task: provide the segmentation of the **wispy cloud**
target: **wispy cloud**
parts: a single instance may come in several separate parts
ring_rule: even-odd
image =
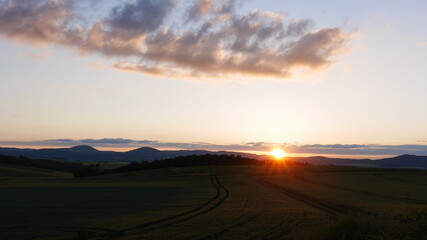
[[[130,148],[137,148],[145,146],[164,149],[202,150],[223,151],[236,151],[259,152],[268,152],[275,148],[279,147],[292,154],[325,155],[349,155],[359,156],[366,155],[375,156],[408,154],[427,155],[427,145],[420,144],[418,145],[392,145],[370,144],[304,144],[282,143],[260,142],[253,142],[230,144],[214,144],[202,142],[183,143],[181,142],[164,142],[153,140],[139,140],[119,138],[105,138],[103,139],[55,139],[39,141],[4,141],[0,142],[0,146],[30,146],[63,147],[69,147],[79,145],[90,145],[96,147],[106,147],[111,149]]]
[[[125,1],[111,8],[108,14],[99,20],[91,22],[79,13],[78,6],[83,2],[79,0],[0,0],[0,35],[9,39],[32,44],[56,44],[74,48],[84,54],[98,54],[115,59],[114,69],[139,72],[147,74],[172,77],[197,77],[226,78],[241,76],[284,78],[291,77],[295,69],[303,68],[313,70],[330,66],[334,61],[334,57],[346,49],[353,33],[335,27],[312,30],[313,21],[309,19],[292,20],[286,18],[283,11],[273,12],[254,10],[247,13],[236,12],[236,8],[243,1],[223,0],[219,1],[205,0],[196,0],[188,3],[176,0],[147,0]]]
[[[103,65],[99,63],[94,62],[90,62],[92,63],[89,63],[89,67],[94,70],[99,70],[103,69]]]
[[[50,54],[47,52],[42,52],[44,53],[28,54],[26,56],[31,59],[42,60],[49,60],[50,58]]]

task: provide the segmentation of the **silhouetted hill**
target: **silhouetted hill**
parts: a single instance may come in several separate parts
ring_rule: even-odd
[[[103,161],[115,162],[151,161],[158,160],[183,156],[213,154],[233,155],[240,155],[243,157],[256,158],[260,159],[260,155],[234,152],[216,152],[201,150],[191,150],[161,151],[157,149],[148,147],[144,147],[125,152],[104,151],[100,151],[90,146],[82,145],[84,146],[77,146],[69,148],[51,149],[29,149],[7,148],[0,148],[0,154],[17,157],[24,156],[33,159],[45,159],[65,161],[99,162],[105,162]]]
[[[380,167],[399,168],[403,167],[410,168],[427,168],[427,156],[406,155],[401,155],[395,157],[383,159],[376,163],[376,166]]]
[[[346,159],[330,158],[318,156],[312,157],[296,157],[290,158],[294,161],[300,162],[304,162],[308,163],[312,165],[346,165],[351,166],[370,167],[393,168],[427,168],[427,156],[405,155],[402,155],[391,158],[388,158],[376,160],[364,159]]]
[[[100,151],[90,146],[86,145],[79,145],[81,146],[77,146],[65,149],[63,150],[76,151],[95,151],[97,152]]]
[[[360,166],[375,166],[375,162],[381,160],[360,159],[334,158],[330,158],[319,156],[313,156],[311,157],[292,157],[290,158],[294,161],[301,162],[306,162],[312,165],[341,165]]]
[[[142,147],[140,148],[135,149],[127,152],[130,153],[157,153],[161,151],[154,148],[148,147]]]
[[[143,158],[143,160],[147,161],[151,161],[160,159],[165,158],[165,153],[162,151],[158,150],[154,148],[148,147],[142,147],[137,149],[136,149],[123,153],[123,156],[127,159],[134,159]]]
[[[202,150],[186,150],[164,151],[149,147],[143,147],[126,152],[100,151],[90,146],[83,145],[69,148],[53,149],[37,149],[0,148],[0,154],[4,155],[17,157],[22,156],[33,159],[45,159],[67,161],[96,162],[131,162],[150,161],[160,160],[185,156],[213,154],[214,155],[239,155],[245,158],[264,160],[269,158],[268,156],[236,152],[219,151],[217,152]],[[362,159],[329,158],[320,156],[306,157],[290,157],[289,159],[298,162],[304,162],[313,165],[342,165],[368,167],[397,168],[427,168],[427,156],[406,155],[396,156],[396,157],[377,160]]]
[[[0,155],[0,163],[3,164],[17,165],[19,166],[32,167],[46,169],[59,171],[73,173],[81,171],[87,169],[93,169],[93,166],[86,166],[82,163],[70,162],[63,162],[51,160],[34,159],[30,159],[25,157],[19,156],[21,157],[6,156]]]
[[[161,168],[180,167],[203,166],[219,166],[242,165],[253,165],[260,164],[263,162],[255,159],[241,157],[240,155],[221,155],[208,154],[204,155],[199,155],[181,156],[162,160],[158,160],[150,162],[143,161],[139,162],[133,162],[127,165],[118,168],[107,170],[93,174],[107,174],[125,172],[136,171]],[[91,176],[89,172],[89,175],[80,174],[82,175],[75,174],[76,177],[80,177]]]

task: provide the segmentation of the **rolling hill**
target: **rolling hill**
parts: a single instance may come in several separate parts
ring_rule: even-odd
[[[243,157],[261,160],[266,160],[270,156],[253,154],[238,152],[195,150],[186,150],[164,151],[149,147],[143,147],[126,152],[102,151],[96,149],[90,146],[83,145],[68,148],[50,149],[30,149],[8,148],[0,148],[0,155],[13,156],[17,157],[22,156],[32,159],[45,159],[63,161],[94,162],[115,162],[152,161],[173,158],[182,156],[201,155],[211,154],[218,155],[239,155]],[[320,156],[306,157],[289,157],[288,159],[298,162],[302,162],[314,165],[343,165],[365,167],[396,168],[427,168],[427,156],[405,155],[401,155],[395,157],[376,160],[366,159],[353,159],[329,158]]]
[[[163,151],[148,147],[143,147],[126,152],[104,151],[100,151],[90,146],[82,145],[69,148],[49,149],[30,149],[8,148],[0,148],[0,155],[13,156],[17,157],[22,156],[33,159],[46,159],[64,161],[96,162],[121,162],[144,161],[151,161],[177,157],[179,156],[202,155],[208,154],[229,155],[239,155],[250,158],[260,159],[262,156],[253,154],[221,151],[217,152],[201,150],[187,150]]]

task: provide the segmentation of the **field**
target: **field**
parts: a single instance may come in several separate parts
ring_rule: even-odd
[[[418,170],[395,170],[326,166],[304,166],[282,165],[173,168],[115,174],[86,178],[74,178],[65,173],[6,165],[0,165],[0,239],[182,239],[423,239],[426,230],[427,216],[425,212],[427,204],[427,172]]]

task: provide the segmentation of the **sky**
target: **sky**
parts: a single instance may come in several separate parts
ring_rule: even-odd
[[[427,57],[426,1],[359,1],[355,4],[348,1],[201,0],[197,1],[171,0],[131,0],[117,1],[95,0],[0,0],[0,146],[68,146],[85,143],[103,148],[126,149],[147,145],[164,149],[197,149],[257,151],[267,151],[277,146],[295,154],[387,155],[409,153],[427,154],[427,94],[427,71],[425,64]]]

